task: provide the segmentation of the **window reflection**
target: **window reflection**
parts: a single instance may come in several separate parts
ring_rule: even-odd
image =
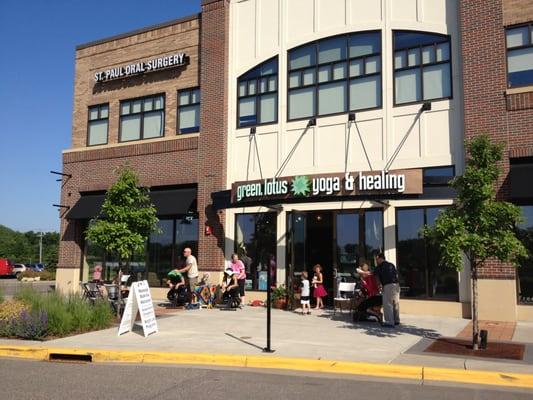
[[[517,270],[517,283],[518,301],[522,304],[533,304],[533,205],[528,205],[526,206],[521,206],[524,220],[517,228],[517,235],[528,251],[529,257],[521,261]]]
[[[270,266],[271,275],[271,281],[276,283],[276,274],[277,270],[276,259],[276,213],[256,213],[252,214],[238,214],[236,217],[235,251],[239,256],[245,265],[247,276],[247,285],[250,290],[267,290],[267,271]]]
[[[398,209],[396,221],[397,225],[397,265],[400,277],[400,284],[402,288],[402,295],[406,297],[424,298],[429,297],[450,300],[458,300],[458,283],[457,272],[453,269],[439,265],[440,257],[438,247],[423,238],[421,231],[425,224],[432,226],[443,207],[430,207],[427,208]]]

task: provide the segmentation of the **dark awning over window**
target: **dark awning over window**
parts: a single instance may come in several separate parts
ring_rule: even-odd
[[[193,207],[196,203],[197,192],[196,188],[182,188],[184,189],[156,190],[150,192],[150,197],[152,202],[156,208],[158,216],[175,215],[185,214],[189,211],[195,211]],[[66,219],[90,219],[96,217],[102,206],[105,198],[105,194],[89,194],[82,195],[78,201],[67,214]]]
[[[533,199],[533,186],[532,182],[533,170],[533,163],[526,163],[522,164],[511,164],[510,173],[511,198],[516,200],[521,199]]]

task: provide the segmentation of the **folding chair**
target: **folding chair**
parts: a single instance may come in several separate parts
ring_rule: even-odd
[[[350,311],[352,308],[352,303],[354,298],[354,294],[356,283],[340,282],[338,290],[339,290],[339,297],[334,297],[334,314],[335,316],[337,303],[342,314],[343,304],[347,304]]]
[[[103,300],[103,296],[97,283],[91,282],[87,282],[89,283],[83,283],[83,287],[84,291],[82,298],[84,298],[88,300],[93,304],[98,300]]]
[[[119,299],[118,290],[118,286],[113,284],[105,284],[104,286],[106,290],[107,295],[107,299],[112,309],[116,314],[120,314],[121,310],[123,310],[125,304],[124,299]]]

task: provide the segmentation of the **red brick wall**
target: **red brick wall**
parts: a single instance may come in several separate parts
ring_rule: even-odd
[[[142,186],[158,186],[196,183],[198,188],[198,208],[200,221],[199,244],[200,270],[221,270],[224,264],[224,215],[213,211],[211,205],[211,192],[224,189],[226,177],[226,109],[228,34],[229,6],[226,1],[211,0],[204,5],[201,17],[189,18],[166,25],[79,47],[77,52],[73,126],[73,150],[63,154],[63,171],[73,177],[64,179],[61,194],[61,204],[72,207],[80,197],[80,192],[108,189],[116,179],[115,168],[128,163],[138,174]],[[162,91],[167,94],[165,118],[165,138],[151,141],[140,141],[127,144],[117,144],[118,120],[118,105],[120,100],[149,94]],[[107,91],[90,90],[92,71],[122,63],[127,59],[142,59],[172,52],[183,45],[191,58],[188,68],[179,70],[177,74],[163,73],[148,82],[142,77],[130,78],[124,85],[113,83]],[[176,98],[178,89],[191,87],[201,85],[200,136],[176,137]],[[65,220],[62,210],[59,268],[79,268],[81,264],[84,226],[82,222]],[[84,148],[87,128],[87,105],[110,102],[109,145],[96,148]],[[207,236],[203,232],[208,224],[214,229],[213,235]]]
[[[505,25],[520,14],[520,9],[533,2],[505,0],[505,22],[502,0],[462,0],[460,4],[460,15],[462,31],[462,56],[463,62],[465,133],[467,139],[479,134],[489,134],[493,141],[505,144],[505,158],[501,164],[502,173],[497,184],[497,191],[499,199],[508,199],[509,189],[507,176],[509,171],[509,155],[516,154],[518,149],[528,154],[533,147],[533,110],[531,106],[532,97],[530,93],[510,94],[507,90],[505,32]],[[490,260],[480,274],[480,278],[495,279],[515,279],[514,267]]]
[[[225,216],[223,211],[215,212],[212,207],[211,193],[217,191],[225,189],[226,183],[227,125],[227,101],[229,14],[229,2],[225,0],[202,1],[201,34],[200,44],[201,74],[200,82],[202,91],[201,114],[202,133],[199,138],[198,149],[198,203],[201,208],[200,221],[200,235],[204,237],[199,244],[199,252],[202,257],[201,268],[205,270],[221,270],[224,266],[224,257],[225,235],[224,228]],[[213,229],[212,236],[206,236],[203,231],[207,225]]]

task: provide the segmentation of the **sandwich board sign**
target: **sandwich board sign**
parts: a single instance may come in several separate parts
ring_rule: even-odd
[[[150,334],[158,332],[158,330],[155,313],[149,287],[148,282],[146,280],[132,283],[130,291],[121,321],[118,333],[119,336],[132,330],[138,311],[140,314],[145,338]]]

